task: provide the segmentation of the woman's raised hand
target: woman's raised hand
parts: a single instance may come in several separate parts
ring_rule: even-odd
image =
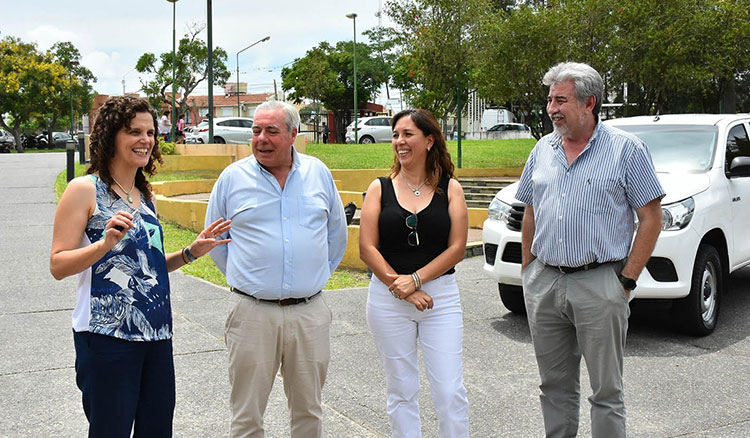
[[[217,239],[220,236],[231,228],[231,220],[224,220],[223,218],[219,218],[204,229],[190,246],[190,253],[197,258],[206,254],[216,246],[229,243],[232,239]]]

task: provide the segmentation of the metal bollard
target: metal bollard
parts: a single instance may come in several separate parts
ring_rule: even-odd
[[[83,164],[82,165],[86,163],[85,141],[85,140],[83,132],[79,132],[81,133],[78,133],[78,142],[79,160],[79,164]]]
[[[74,156],[76,148],[76,141],[71,139],[66,142],[67,167],[67,182],[69,182],[74,178],[75,172],[75,163]]]

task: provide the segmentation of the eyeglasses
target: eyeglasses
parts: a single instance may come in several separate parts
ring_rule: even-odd
[[[418,218],[417,214],[411,214],[405,218],[405,223],[408,228],[412,230],[407,237],[407,241],[409,245],[414,247],[419,245],[419,238],[417,230]]]

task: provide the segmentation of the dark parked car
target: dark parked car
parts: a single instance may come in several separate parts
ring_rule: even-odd
[[[66,148],[66,142],[71,139],[73,139],[71,135],[65,132],[52,132],[52,138],[53,148]]]

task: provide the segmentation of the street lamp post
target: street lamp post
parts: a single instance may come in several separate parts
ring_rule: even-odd
[[[176,123],[175,106],[176,84],[176,33],[175,29],[176,15],[176,2],[179,0],[166,0],[173,4],[173,30],[172,65],[172,86],[171,109],[171,133],[170,138],[172,142],[175,142],[175,127]]]
[[[71,60],[70,65],[69,75],[70,85],[70,106],[71,128],[71,139],[75,139],[75,115],[73,105],[73,81],[72,77],[73,73],[73,68],[79,65],[79,62],[76,60]],[[79,144],[79,164],[85,164],[85,149],[83,144]],[[67,149],[67,142],[66,147]]]
[[[73,81],[72,77],[73,73],[73,68],[79,65],[79,62],[73,59],[70,63],[69,75],[70,89],[70,107],[71,129],[71,136],[74,136],[75,128],[75,123],[73,103]]]
[[[237,76],[236,87],[235,91],[237,95],[237,108],[238,112],[237,116],[239,117],[241,116],[240,111],[240,106],[239,83],[240,80],[239,75],[239,54],[248,49],[262,42],[268,41],[270,39],[270,35],[244,48],[236,53],[236,60]]]
[[[123,88],[123,97],[126,93],[126,84],[125,77],[131,72],[137,69],[134,68],[130,70],[123,75],[121,83]]]
[[[353,32],[354,36],[353,53],[353,74],[354,96],[354,126],[355,144],[358,144],[358,132],[357,119],[358,115],[357,92],[357,79],[356,56],[356,21],[357,13],[350,13],[345,16],[353,20]]]

